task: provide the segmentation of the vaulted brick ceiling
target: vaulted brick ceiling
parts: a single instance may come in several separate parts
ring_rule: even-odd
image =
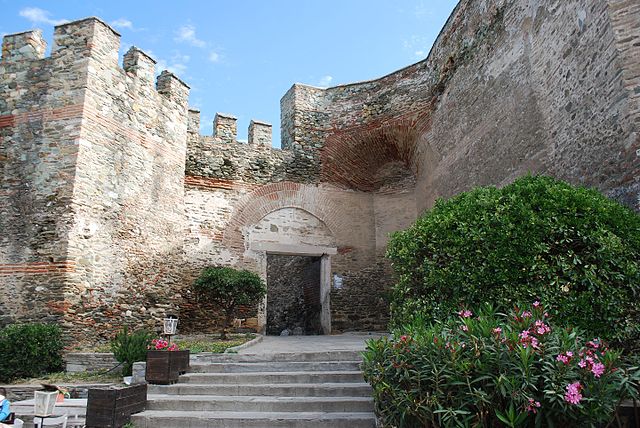
[[[380,171],[384,171],[389,163],[401,164],[405,166],[407,175],[414,174],[414,155],[421,127],[417,125],[418,117],[411,117],[397,118],[382,123],[336,131],[328,136],[321,151],[322,168],[321,173],[321,180],[343,187],[363,191],[375,191],[386,184],[381,178]],[[397,167],[394,174],[386,174],[389,179],[398,178]]]

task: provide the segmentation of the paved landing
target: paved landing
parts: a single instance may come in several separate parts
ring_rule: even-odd
[[[260,354],[283,353],[324,352],[329,351],[361,351],[365,349],[367,340],[381,337],[385,334],[377,333],[346,333],[340,335],[306,336],[264,336],[263,340],[260,342],[240,350],[238,354]]]

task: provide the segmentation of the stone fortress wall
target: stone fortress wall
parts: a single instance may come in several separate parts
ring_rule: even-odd
[[[188,285],[205,265],[232,265],[251,269],[266,277],[266,253],[326,255],[329,281],[332,331],[384,329],[389,315],[384,296],[393,280],[383,256],[389,233],[406,227],[439,197],[448,197],[477,185],[503,185],[528,172],[549,174],[576,183],[594,187],[640,211],[640,5],[632,0],[570,0],[556,3],[540,0],[462,0],[449,18],[427,59],[376,80],[324,89],[295,84],[281,100],[282,150],[271,148],[271,125],[252,120],[248,143],[238,143],[235,117],[216,114],[213,136],[199,136],[199,112],[187,109],[188,86],[166,71],[154,82],[154,60],[134,47],[125,56],[122,69],[118,65],[119,35],[96,17],[56,27],[51,57],[44,58],[45,45],[38,31],[5,36],[0,64],[0,233],[0,279],[6,291],[0,299],[2,322],[57,319],[76,342],[110,336],[122,324],[157,326],[165,313],[179,313],[187,330],[208,330],[216,319],[189,294]],[[265,322],[260,310],[253,324]],[[98,336],[86,336],[87,327]]]
[[[98,19],[91,18],[56,27],[50,58],[44,58],[45,44],[39,31],[5,36],[0,71],[2,93],[0,97],[0,156],[3,175],[0,191],[0,272],[3,289],[0,311],[4,322],[55,319],[62,323],[68,333],[80,339],[88,332],[96,330],[107,336],[124,320],[140,321],[149,319],[148,313],[161,312],[163,303],[175,298],[158,282],[171,257],[183,258],[182,239],[184,227],[184,172],[188,87],[169,72],[161,74],[154,85],[154,61],[135,48],[126,53],[123,69],[118,66],[119,35]]]

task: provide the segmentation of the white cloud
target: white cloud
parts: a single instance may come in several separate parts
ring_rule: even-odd
[[[196,47],[202,48],[206,47],[206,42],[200,39],[196,35],[196,28],[192,25],[186,25],[181,27],[177,30],[175,40],[179,42],[184,42]]]
[[[429,43],[427,38],[422,36],[414,35],[409,38],[403,41],[403,46],[404,50],[413,55],[415,59],[425,58],[428,53]]]
[[[324,75],[318,82],[318,86],[324,87],[330,85],[333,79],[333,77],[329,75]]]
[[[133,23],[129,20],[125,18],[120,18],[110,22],[110,25],[116,28],[124,28],[132,30],[134,29]]]
[[[33,24],[37,24],[60,25],[69,21],[66,19],[52,19],[50,16],[50,12],[36,7],[27,7],[20,10],[19,13],[20,16],[25,18]]]
[[[215,63],[219,61],[220,59],[220,55],[216,52],[215,51],[211,51],[208,58],[209,58],[209,61]]]
[[[167,70],[179,76],[183,76],[186,72],[188,67],[187,63],[190,61],[190,56],[175,52],[172,56],[169,61],[167,61],[161,58],[157,60],[156,71],[159,74],[162,70]],[[151,52],[148,53],[151,55]]]

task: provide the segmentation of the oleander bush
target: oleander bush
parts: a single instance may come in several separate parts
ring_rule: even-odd
[[[0,382],[8,382],[20,378],[32,378],[55,372],[61,371],[63,367],[62,353],[63,345],[60,326],[51,324],[30,323],[32,324],[12,324],[0,330]]]
[[[525,176],[503,188],[481,187],[446,200],[440,200],[408,230],[394,233],[387,250],[398,279],[392,298],[392,328],[409,322],[417,315],[426,320],[445,319],[461,305],[477,306],[484,302],[492,302],[498,310],[506,311],[516,305],[535,300],[554,303],[552,314],[559,325],[575,325],[590,335],[604,338],[629,350],[640,343],[640,215],[593,190],[578,187],[544,176]]]
[[[587,340],[580,330],[555,326],[539,301],[532,306],[513,310],[508,316],[497,313],[491,306],[485,305],[477,316],[468,309],[461,309],[456,317],[444,322],[430,324],[416,318],[389,338],[369,341],[364,356],[363,370],[366,380],[373,386],[376,412],[385,427],[421,428],[430,427],[520,427],[605,426],[614,419],[617,406],[624,399],[637,397],[640,372],[637,367],[623,362],[620,352],[609,348],[599,339]]]

